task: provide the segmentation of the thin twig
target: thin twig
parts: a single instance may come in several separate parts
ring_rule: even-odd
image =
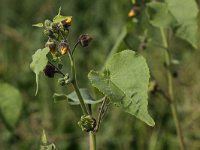
[[[80,42],[81,41],[77,41],[72,50],[72,56],[74,53],[76,48]]]
[[[96,133],[98,130],[103,117],[104,116],[107,109],[108,104],[107,106],[106,104],[108,99],[107,96],[105,96],[101,106],[100,109],[100,111],[98,117],[97,124],[95,130]]]

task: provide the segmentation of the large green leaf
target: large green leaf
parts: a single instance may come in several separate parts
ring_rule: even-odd
[[[166,0],[165,3],[161,2],[151,2],[147,4],[147,10],[150,21],[151,24],[157,27],[170,27],[176,30],[175,31],[176,36],[185,40],[191,44],[194,48],[197,48],[198,44],[198,34],[197,36],[198,30],[197,18],[199,10],[195,1],[195,0]]]
[[[49,48],[46,48],[42,49],[38,49],[32,57],[33,60],[32,61],[30,65],[31,70],[35,73],[36,77],[36,91],[35,95],[37,95],[38,89],[38,77],[40,72],[42,72],[47,64],[48,60],[46,55],[48,54],[49,50]]]
[[[191,43],[194,48],[197,48],[198,44],[198,37],[197,32],[198,34],[198,28],[197,17],[199,12],[198,7],[195,1],[196,0],[166,0],[167,5],[169,10],[179,23],[179,27],[176,31],[176,35],[181,38]]]
[[[104,73],[99,73],[92,71],[88,74],[88,77],[94,87],[98,88],[101,92],[108,96],[112,102],[123,110],[135,116],[151,126],[154,126],[154,121],[148,113],[147,109],[148,101],[147,103],[148,93],[147,95],[149,80],[149,70],[145,60],[143,57],[130,50],[126,50],[119,53],[114,54],[110,60],[106,63],[106,69]]]
[[[169,10],[176,19],[178,22],[182,23],[186,23],[192,19],[196,19],[197,16],[199,11],[198,12],[198,7],[195,1],[196,0],[165,0]]]
[[[55,103],[56,102],[66,100],[67,100],[69,104],[74,105],[79,105],[80,103],[80,102],[75,91],[73,91],[73,92],[67,95],[64,94],[60,94],[54,93],[53,98]],[[94,100],[87,89],[86,88],[83,88],[79,89],[82,96],[84,100],[85,104],[96,104],[102,102],[102,99],[98,100]]]
[[[15,126],[18,119],[19,118],[22,106],[22,97],[20,93],[17,89],[10,85],[5,83],[1,83],[0,88],[0,113],[3,120],[8,126],[8,127],[13,128]]]
[[[167,5],[167,4],[159,2],[154,1],[150,3],[148,3],[147,11],[148,17],[149,19],[151,24],[157,27],[168,27],[174,23],[175,23],[176,20],[175,19],[169,11]]]

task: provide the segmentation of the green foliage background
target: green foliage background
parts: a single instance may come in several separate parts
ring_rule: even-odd
[[[46,129],[47,135],[50,142],[54,142],[59,149],[71,149],[75,150],[84,149],[88,149],[88,139],[87,134],[82,133],[77,123],[81,114],[78,106],[70,106],[66,103],[61,102],[55,104],[52,98],[53,92],[72,92],[71,88],[66,89],[58,86],[57,82],[58,76],[52,80],[40,75],[39,94],[34,97],[35,87],[35,76],[29,67],[32,54],[38,49],[44,46],[45,40],[44,36],[39,29],[32,27],[32,24],[42,21],[47,18],[51,18],[56,15],[60,6],[64,15],[73,15],[73,22],[70,33],[70,42],[75,43],[79,35],[83,33],[89,33],[94,39],[91,45],[85,49],[78,48],[75,55],[79,82],[80,87],[91,86],[88,83],[87,75],[90,69],[100,70],[115,42],[118,38],[126,22],[131,21],[126,15],[132,7],[131,0],[120,0],[116,1],[98,0],[91,1],[85,0],[70,0],[66,1],[56,0],[31,0],[27,1],[19,0],[0,0],[0,81],[8,83],[19,89],[23,99],[23,105],[20,117],[15,128],[12,133],[8,130],[0,119],[0,144],[2,150],[34,150],[39,149],[40,139],[42,129]],[[115,108],[110,107],[105,119],[98,133],[97,139],[99,150],[113,149],[120,150],[122,149],[129,150],[135,149],[140,150],[173,150],[178,149],[178,143],[174,123],[171,116],[170,105],[158,94],[154,94],[149,93],[149,110],[156,123],[154,128],[148,126],[130,115]],[[200,49],[194,50],[191,45],[182,40],[176,38],[171,42],[173,43],[172,52],[174,58],[179,60],[181,64],[172,68],[178,72],[178,78],[175,78],[175,93],[178,104],[178,110],[186,142],[188,149],[193,150],[200,149],[200,96],[199,92],[200,86],[199,80],[200,56]],[[147,59],[150,69],[157,80],[163,89],[167,89],[165,71],[163,66],[164,60],[162,49],[158,49],[155,45],[149,45],[145,51],[139,50]],[[126,40],[135,50],[139,49],[138,42],[138,37],[143,31],[142,24],[129,33]],[[150,30],[156,36],[159,42],[160,35],[155,29]],[[66,60],[66,72],[69,66]],[[123,43],[120,48],[126,47]],[[93,109],[97,111],[98,107]]]

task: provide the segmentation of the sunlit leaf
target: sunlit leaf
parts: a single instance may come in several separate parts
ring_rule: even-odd
[[[94,87],[98,88],[104,94],[109,97],[112,102],[123,110],[135,116],[151,126],[154,126],[154,121],[148,113],[147,109],[148,101],[147,102],[148,94],[149,74],[149,70],[145,60],[143,57],[130,50],[127,50],[120,52],[113,55],[106,65],[105,73],[99,73],[92,71],[88,74],[88,77]]]
[[[49,50],[49,48],[46,48],[42,49],[38,49],[32,57],[33,60],[32,61],[30,65],[31,70],[35,73],[36,77],[36,91],[35,95],[37,95],[38,89],[38,77],[40,72],[42,72],[47,64],[48,60],[46,55],[48,54]]]
[[[7,125],[11,128],[13,128],[15,126],[20,115],[21,110],[22,106],[22,97],[20,93],[17,89],[10,85],[5,83],[0,83],[0,111],[1,117]]]

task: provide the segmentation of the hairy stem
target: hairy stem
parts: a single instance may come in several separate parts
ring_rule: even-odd
[[[90,131],[89,134],[90,150],[96,150],[96,136],[94,132]]]
[[[89,110],[87,108],[84,102],[83,98],[81,94],[77,83],[76,74],[75,66],[72,54],[72,53],[69,49],[68,53],[70,60],[71,65],[72,81],[73,86],[76,93],[80,102],[81,107],[84,115],[91,115]],[[96,137],[95,132],[94,134],[91,130],[89,133],[90,149],[91,150],[96,150]]]
[[[171,101],[170,102],[171,109],[174,121],[176,128],[177,133],[178,135],[180,148],[181,150],[185,150],[186,149],[184,141],[183,134],[181,127],[180,122],[178,118],[176,102],[176,99],[174,98],[173,81],[172,75],[170,69],[169,69],[171,64],[171,60],[170,55],[168,48],[168,43],[166,37],[165,32],[163,28],[160,28],[160,30],[163,42],[164,47],[168,49],[165,50],[165,59],[167,67],[167,72],[168,86],[168,90],[169,96]]]
[[[71,67],[72,79],[72,83],[75,91],[77,95],[80,102],[80,105],[82,109],[84,115],[89,115],[89,113],[83,99],[78,86],[76,77],[76,73],[74,61],[70,50],[69,49],[68,54],[70,59]]]

